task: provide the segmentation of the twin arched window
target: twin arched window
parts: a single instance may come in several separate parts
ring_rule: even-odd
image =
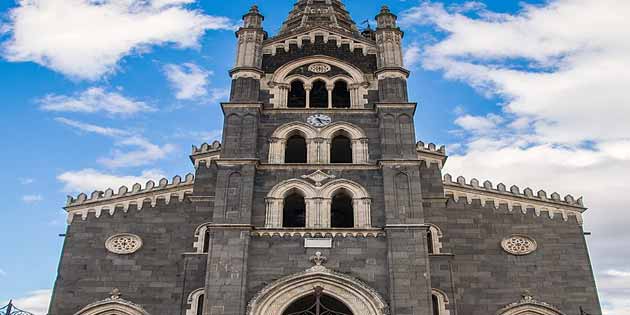
[[[266,199],[267,209],[265,227],[270,228],[371,228],[371,200],[364,188],[353,182],[346,180],[334,180],[322,186],[315,186],[304,180],[292,179],[279,184],[271,190]]]
[[[288,94],[287,103],[288,108],[351,108],[351,95],[348,87],[348,83],[343,80],[337,80],[331,85],[320,79],[306,85],[302,80],[296,79],[291,82]]]
[[[294,163],[326,164],[333,163],[364,164],[368,162],[368,146],[366,134],[359,128],[349,123],[339,122],[320,129],[315,128],[307,124],[301,123],[292,123],[281,126],[272,134],[269,152],[269,163],[273,164]]]

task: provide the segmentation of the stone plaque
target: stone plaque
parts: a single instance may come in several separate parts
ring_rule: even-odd
[[[307,248],[332,248],[332,239],[330,238],[306,238],[305,240],[304,247]]]

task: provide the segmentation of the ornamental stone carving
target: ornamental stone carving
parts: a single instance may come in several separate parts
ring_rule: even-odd
[[[135,253],[137,251],[141,248],[143,244],[142,239],[138,236],[133,234],[125,233],[120,233],[112,236],[106,240],[105,245],[106,249],[111,252],[116,254],[123,255]]]
[[[530,254],[537,250],[537,244],[535,240],[527,236],[521,235],[513,235],[504,239],[501,243],[502,248],[508,253],[514,255],[521,256]]]
[[[327,64],[323,63],[316,63],[309,65],[308,70],[309,71],[315,73],[320,73],[318,74],[325,73],[331,71],[331,66]]]

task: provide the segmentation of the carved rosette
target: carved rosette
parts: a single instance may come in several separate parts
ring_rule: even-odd
[[[313,73],[323,74],[324,73],[329,73],[327,72],[331,71],[331,66],[325,63],[314,63],[310,65],[309,64],[308,71],[309,71]]]
[[[111,252],[116,254],[123,255],[131,254],[136,252],[142,247],[143,243],[142,239],[138,236],[133,234],[125,233],[120,233],[122,234],[117,234],[110,237],[106,240],[105,245],[106,249]]]
[[[530,254],[537,250],[538,246],[536,241],[528,236],[522,235],[512,235],[512,236],[505,238],[501,243],[502,248],[508,253],[514,255],[521,256]]]

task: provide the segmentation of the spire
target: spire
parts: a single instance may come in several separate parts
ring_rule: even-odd
[[[293,9],[285,21],[278,35],[283,35],[317,26],[321,26],[352,34],[358,36],[360,36],[357,26],[350,16],[343,3],[339,0],[298,0]]]

